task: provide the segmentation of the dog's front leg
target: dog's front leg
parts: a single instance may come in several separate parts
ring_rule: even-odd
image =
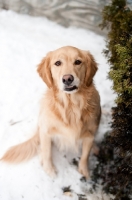
[[[92,136],[88,136],[90,137],[83,138],[82,149],[82,153],[81,158],[79,162],[79,169],[78,169],[81,174],[88,179],[90,177],[89,175],[88,164],[88,160],[91,148],[92,148],[94,137]]]
[[[40,133],[40,146],[41,156],[41,160],[43,167],[44,171],[51,177],[53,178],[54,176],[55,178],[56,172],[55,168],[52,162],[52,141],[50,135],[44,133]]]

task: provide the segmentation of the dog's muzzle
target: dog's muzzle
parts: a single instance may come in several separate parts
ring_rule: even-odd
[[[63,76],[62,81],[64,85],[64,90],[67,91],[72,91],[78,89],[76,85],[74,85],[74,79],[73,75],[69,74]]]

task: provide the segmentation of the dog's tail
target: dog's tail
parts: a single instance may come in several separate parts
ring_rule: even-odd
[[[38,150],[39,140],[39,135],[37,131],[36,134],[31,138],[25,142],[22,143],[17,145],[10,148],[0,160],[3,161],[11,163],[17,163],[28,160],[34,156],[35,156]]]

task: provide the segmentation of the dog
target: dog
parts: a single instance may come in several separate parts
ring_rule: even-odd
[[[13,162],[15,163],[30,159],[37,153],[39,148],[39,153],[41,158],[41,162],[44,170],[49,176],[54,177],[56,174],[56,170],[53,164],[52,159],[52,143],[56,142],[60,149],[77,149],[80,143],[82,148],[81,156],[78,167],[78,170],[84,177],[89,178],[88,161],[89,155],[94,142],[95,135],[97,131],[99,124],[101,115],[100,98],[99,94],[95,87],[93,82],[93,78],[97,70],[97,64],[94,59],[90,52],[78,49],[78,48],[70,46],[65,46],[54,51],[50,52],[43,58],[41,62],[38,66],[37,70],[40,76],[47,86],[47,90],[41,101],[40,110],[37,129],[33,137],[27,141],[12,147],[5,153],[1,160],[12,163]]]

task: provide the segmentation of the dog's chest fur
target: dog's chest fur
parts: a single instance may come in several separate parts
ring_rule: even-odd
[[[46,123],[48,127],[48,132],[51,136],[54,141],[56,142],[60,149],[68,149],[72,147],[74,150],[78,145],[79,141],[81,138],[82,133],[86,131],[86,127],[87,121],[90,116],[90,110],[89,112],[89,116],[87,116],[88,110],[88,105],[86,98],[83,98],[83,96],[79,94],[77,95],[67,95],[62,93],[57,96],[53,96],[53,93],[48,93],[47,95],[46,93],[45,109],[47,110],[48,116],[47,114],[48,119],[48,123]]]
[[[63,150],[64,149],[69,149],[73,148],[74,150],[77,149],[79,142],[79,141],[83,127],[83,124],[81,118],[81,113],[79,113],[77,108],[73,106],[70,109],[70,105],[68,109],[64,108],[60,111],[62,111],[60,114],[61,117],[56,116],[57,118],[56,123],[51,133],[52,135],[53,133],[53,140],[59,148],[59,149]]]

